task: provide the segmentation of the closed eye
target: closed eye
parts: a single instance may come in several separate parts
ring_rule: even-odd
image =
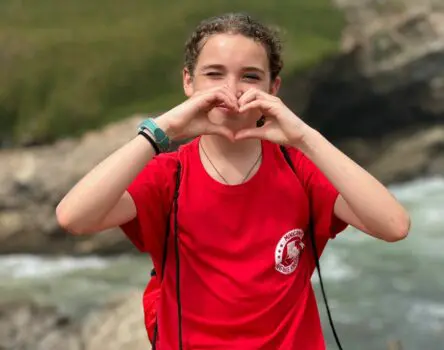
[[[213,71],[215,72],[208,72],[204,75],[208,76],[213,77],[218,77],[222,75],[222,74],[223,73],[219,72]]]
[[[245,74],[244,77],[249,80],[260,80],[260,78],[257,74],[253,74],[251,73],[249,74]]]

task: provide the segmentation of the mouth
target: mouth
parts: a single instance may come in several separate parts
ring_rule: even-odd
[[[218,104],[217,108],[227,113],[231,111],[231,108],[230,108],[225,104],[224,103],[219,105]]]

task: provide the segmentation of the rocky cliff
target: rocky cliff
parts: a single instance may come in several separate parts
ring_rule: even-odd
[[[90,169],[118,147],[128,141],[136,129],[139,119],[135,118],[109,126],[103,130],[86,134],[79,140],[64,140],[53,145],[23,149],[6,150],[0,153],[0,228],[0,252],[5,253],[15,252],[28,253],[60,253],[67,252],[77,254],[122,252],[131,248],[130,244],[124,239],[119,231],[85,238],[74,237],[66,234],[58,227],[55,216],[55,207],[60,200],[73,184],[77,181]]]
[[[444,174],[443,135],[444,119],[444,3],[440,1],[380,1],[366,0],[358,1],[336,0],[337,5],[345,12],[348,25],[344,31],[340,55],[327,59],[312,70],[295,74],[283,97],[311,123],[348,154],[386,183],[406,180],[420,176]]]

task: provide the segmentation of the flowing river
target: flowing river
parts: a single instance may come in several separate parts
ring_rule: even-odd
[[[394,244],[380,242],[352,229],[347,230],[331,242],[321,260],[327,293],[338,333],[344,349],[361,350],[387,349],[387,342],[391,339],[402,340],[403,350],[444,350],[444,178],[418,180],[390,188],[409,210],[412,217],[412,230],[407,240]],[[134,288],[143,288],[149,278],[150,260],[143,256],[97,257],[76,258],[72,257],[44,257],[24,255],[0,256],[0,300],[33,299],[43,304],[54,304],[76,317],[106,301],[110,297]],[[326,336],[331,349],[336,349],[319,291],[317,279],[314,275],[313,280],[316,288]]]

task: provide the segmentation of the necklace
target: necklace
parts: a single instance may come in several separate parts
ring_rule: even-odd
[[[224,182],[228,185],[229,184],[227,180],[225,178],[219,171],[213,163],[206,152],[202,142],[199,142],[200,145],[205,156],[213,168]],[[253,165],[247,173],[243,179],[241,183],[244,183],[248,178],[251,173],[262,157],[262,152],[261,152]]]

